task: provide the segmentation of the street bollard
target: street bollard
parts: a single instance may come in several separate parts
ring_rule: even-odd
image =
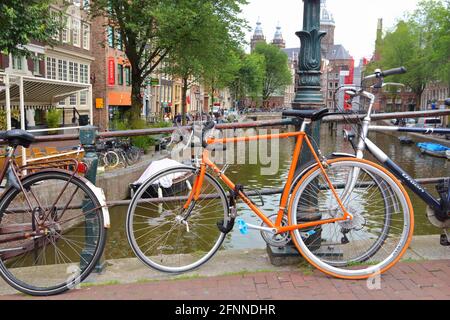
[[[87,169],[85,176],[89,181],[95,185],[96,181],[98,162],[98,158],[95,146],[97,134],[97,127],[91,126],[87,126],[80,129],[80,142],[84,150],[84,156],[82,161],[87,165]],[[97,213],[91,210],[94,208],[94,204],[86,202],[90,200],[85,199],[83,205],[83,211],[88,212],[86,215],[86,229],[85,234],[88,240],[86,243],[87,247],[83,249],[81,257],[90,257],[94,254],[93,249],[97,243],[91,242],[96,239],[95,235],[99,233],[98,227],[92,222],[90,222],[89,215],[94,215]],[[104,270],[106,265],[102,256],[93,271],[97,273],[101,273]],[[81,270],[84,266],[82,260],[80,263]]]

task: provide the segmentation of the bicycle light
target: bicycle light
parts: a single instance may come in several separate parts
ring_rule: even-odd
[[[88,165],[86,163],[82,162],[78,162],[77,167],[77,172],[81,174],[85,174],[88,170]]]

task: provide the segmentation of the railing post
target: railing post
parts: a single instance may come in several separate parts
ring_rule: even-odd
[[[89,181],[95,185],[96,181],[98,162],[98,158],[95,147],[97,134],[97,127],[91,126],[80,128],[80,142],[83,147],[84,151],[83,163],[87,164],[87,169],[85,176]],[[93,249],[95,247],[95,243],[91,243],[97,238],[95,236],[99,231],[96,224],[90,222],[89,215],[95,215],[95,211],[92,211],[94,204],[87,203],[87,198],[83,204],[83,211],[88,212],[86,215],[86,229],[85,233],[88,240],[86,242],[87,247],[83,249],[82,256],[92,257],[93,253],[92,247]],[[105,263],[102,257],[95,267],[94,272],[99,273],[103,271],[105,267]],[[83,267],[82,260],[80,263],[82,269]]]

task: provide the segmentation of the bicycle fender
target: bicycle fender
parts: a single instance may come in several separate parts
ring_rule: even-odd
[[[102,188],[97,187],[90,182],[90,181],[83,179],[86,184],[96,196],[98,199],[100,203],[104,220],[104,228],[110,229],[110,219],[109,210],[106,201],[106,197]]]

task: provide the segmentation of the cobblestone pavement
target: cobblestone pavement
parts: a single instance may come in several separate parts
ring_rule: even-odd
[[[143,282],[128,284],[100,285],[83,287],[58,296],[50,297],[50,299],[77,300],[141,299],[176,300],[248,300],[263,299],[288,300],[319,299],[334,300],[339,299],[362,300],[390,300],[399,299],[442,300],[450,299],[450,260],[437,260],[435,261],[409,262],[401,262],[381,277],[381,281],[352,281],[335,279],[327,276],[316,270],[308,273],[299,271],[258,273],[178,280]],[[0,296],[0,299],[38,299],[18,294],[12,295]]]

